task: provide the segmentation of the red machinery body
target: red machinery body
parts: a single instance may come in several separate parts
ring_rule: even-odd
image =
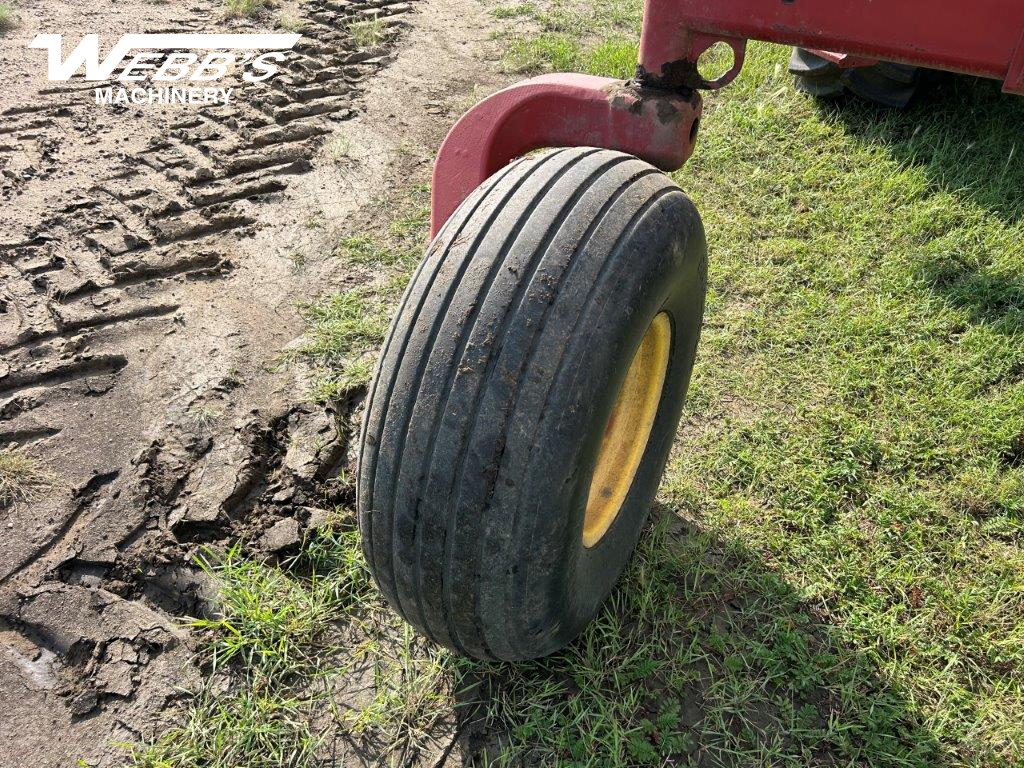
[[[639,65],[656,76],[661,66],[684,58],[692,61],[715,41],[723,40],[740,49],[748,38],[828,51],[836,51],[870,60],[887,60],[1003,80],[1005,91],[1024,94],[1024,4],[1018,0],[977,0],[970,4],[921,0],[773,0],[647,0]]]
[[[842,66],[858,66],[884,60],[998,79],[1006,92],[1024,94],[1024,0],[976,0],[969,5],[923,0],[646,0],[637,76],[628,82],[582,75],[549,75],[517,84],[495,94],[474,107],[456,124],[442,145],[435,165],[432,204],[432,235],[436,233],[459,204],[488,177],[512,159],[534,149],[556,146],[595,146],[629,152],[667,171],[679,169],[691,154],[698,130],[701,105],[698,89],[716,89],[730,82],[741,69],[748,38],[808,48]],[[718,41],[728,44],[735,54],[732,69],[710,82],[700,74],[697,64],[700,55]]]

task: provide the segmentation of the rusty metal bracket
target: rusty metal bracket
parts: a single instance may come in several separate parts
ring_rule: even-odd
[[[716,90],[730,83],[741,71],[745,57],[746,40],[677,27],[674,35],[666,35],[662,29],[656,34],[645,31],[641,43],[640,59],[637,69],[636,80],[647,87],[681,91],[689,89]],[[731,68],[717,78],[709,80],[699,71],[699,57],[717,43],[724,43],[732,49],[733,61]]]
[[[810,49],[804,49],[819,57],[835,64],[841,69],[853,69],[863,67],[872,66],[878,63],[878,58],[863,57],[820,49]]]

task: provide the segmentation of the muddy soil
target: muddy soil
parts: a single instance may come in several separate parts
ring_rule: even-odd
[[[163,716],[198,674],[181,617],[201,614],[210,588],[192,562],[198,547],[244,539],[269,554],[287,555],[333,505],[352,503],[352,488],[337,478],[354,458],[350,426],[358,419],[359,396],[329,406],[311,405],[304,371],[281,363],[281,352],[304,331],[299,302],[367,279],[345,271],[329,250],[372,200],[427,174],[434,149],[460,108],[500,85],[486,13],[472,0],[304,0],[277,7],[254,20],[226,20],[219,1],[167,2],[20,2],[20,25],[0,39],[0,444],[20,446],[46,466],[54,481],[37,499],[0,510],[0,766],[117,765],[125,758],[114,742],[138,742],[159,731]],[[301,25],[302,38],[276,77],[259,85],[228,75],[237,99],[227,106],[98,105],[81,76],[60,84],[46,81],[45,52],[26,48],[37,33],[63,33],[66,51],[86,34],[100,33],[101,58],[122,33],[278,31],[282,15]],[[383,35],[360,46],[348,27],[354,19],[383,18]]]

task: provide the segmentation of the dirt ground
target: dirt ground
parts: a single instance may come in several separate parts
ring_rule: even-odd
[[[125,755],[111,743],[143,740],[158,729],[162,715],[197,674],[180,617],[200,613],[209,587],[192,563],[198,546],[244,538],[269,552],[288,552],[332,504],[352,501],[345,483],[324,484],[352,462],[353,445],[336,425],[351,423],[354,404],[311,406],[302,369],[281,364],[281,353],[304,331],[299,302],[354,282],[328,252],[371,200],[426,173],[438,140],[474,94],[499,87],[488,17],[473,0],[308,0],[279,7],[255,20],[226,20],[217,1],[148,3],[27,0],[19,4],[20,25],[0,39],[0,446],[19,445],[48,468],[54,481],[38,498],[0,511],[0,766],[117,765]],[[278,76],[261,85],[232,80],[238,101],[227,106],[118,106],[94,104],[90,82],[46,82],[45,52],[26,48],[38,32],[61,33],[76,43],[85,34],[100,32],[101,57],[123,32],[273,31],[282,13],[301,23],[303,36]],[[348,30],[351,19],[380,15],[397,34],[360,48]]]

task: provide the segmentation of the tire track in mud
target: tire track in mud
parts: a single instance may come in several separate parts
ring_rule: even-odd
[[[349,437],[357,429],[348,404],[253,410],[228,425],[206,423],[206,417],[168,421],[124,462],[108,459],[95,445],[123,443],[116,400],[149,376],[142,341],[174,332],[189,321],[181,289],[232,280],[240,268],[238,243],[259,232],[263,208],[313,168],[310,159],[339,123],[357,114],[362,86],[387,62],[404,18],[415,6],[402,0],[311,0],[301,4],[302,37],[278,75],[263,84],[243,83],[237,75],[221,87],[236,87],[236,101],[173,113],[94,105],[92,90],[118,84],[77,81],[41,90],[38,102],[15,105],[0,113],[0,208],[13,213],[0,226],[0,445],[18,444],[44,456],[52,441],[65,441],[97,456],[92,474],[54,492],[48,521],[0,566],[0,700],[27,686],[37,698],[22,706],[45,710],[54,727],[78,733],[79,745],[95,740],[97,765],[117,764],[100,739],[138,740],[159,719],[188,673],[188,638],[173,617],[203,614],[212,587],[191,563],[199,545],[246,539],[255,550],[283,556],[297,549],[304,530],[324,520],[327,508],[352,502],[350,486],[331,480],[351,461]],[[130,126],[119,162],[99,168],[88,184],[77,183],[64,169],[101,146],[114,125]],[[228,374],[189,400],[185,412],[223,409],[240,383]],[[356,45],[350,24],[379,18],[384,40],[369,48]],[[97,415],[108,435],[77,438],[84,412]],[[208,31],[207,21],[184,19],[156,32]],[[27,748],[31,735],[16,735],[10,749]],[[3,703],[14,726],[21,721],[14,705]],[[43,184],[56,191],[43,200]]]
[[[118,307],[138,301],[131,289],[140,283],[223,274],[234,267],[221,245],[224,233],[245,236],[258,221],[248,204],[287,188],[289,176],[307,172],[319,139],[332,131],[332,123],[350,116],[359,84],[381,66],[388,48],[358,50],[347,27],[355,21],[376,19],[393,28],[413,6],[404,0],[370,0],[364,4],[345,0],[314,0],[305,6],[309,18],[286,70],[264,84],[243,84],[238,77],[224,84],[244,94],[235,103],[198,108],[152,138],[144,151],[125,159],[126,167],[105,175],[25,233],[22,239],[5,240],[11,233],[0,233],[0,253],[6,286],[0,301],[0,354],[8,354],[33,343],[90,328],[135,320],[139,312]],[[90,103],[54,98],[48,104],[11,106],[2,113],[0,158],[32,153],[22,145],[32,142],[37,147],[35,163],[19,170],[0,162],[0,199],[6,207],[17,205],[21,189],[33,179],[54,173],[55,134],[74,130],[90,136],[88,121],[79,115]],[[106,87],[110,82],[47,90],[55,97]]]

